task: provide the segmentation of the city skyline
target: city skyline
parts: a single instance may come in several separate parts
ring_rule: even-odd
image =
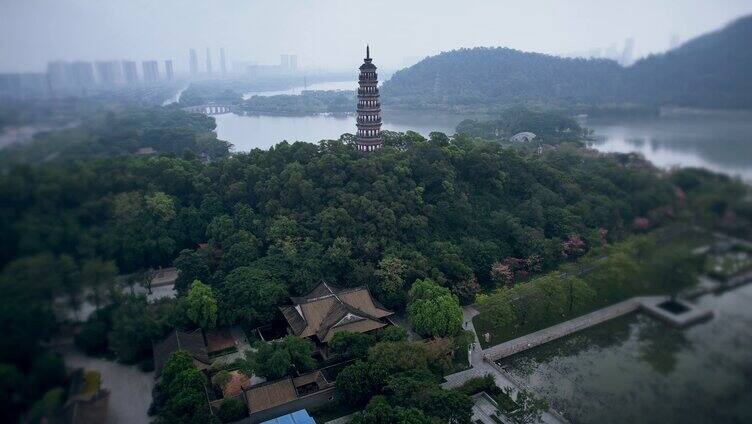
[[[427,56],[463,47],[499,46],[549,54],[566,55],[575,52],[607,51],[614,45],[622,46],[628,38],[634,40],[633,59],[665,50],[676,43],[719,28],[738,17],[752,12],[752,2],[741,0],[687,0],[683,8],[676,8],[672,2],[640,0],[626,5],[584,0],[571,4],[540,0],[531,5],[477,0],[463,3],[418,0],[407,5],[390,0],[368,13],[396,30],[382,32],[369,39],[358,31],[363,17],[359,5],[341,1],[325,1],[312,6],[283,2],[272,4],[223,0],[209,4],[193,1],[148,2],[139,0],[93,3],[82,0],[33,0],[28,2],[7,3],[0,6],[0,72],[38,72],[44,69],[48,61],[63,60],[107,61],[122,58],[183,58],[187,49],[208,46],[232,50],[234,61],[254,61],[258,63],[274,64],[281,53],[292,52],[298,54],[298,67],[349,70],[364,44],[368,42],[389,54],[381,58],[384,69],[398,69],[412,64]],[[185,59],[175,62],[175,73],[187,73]]]

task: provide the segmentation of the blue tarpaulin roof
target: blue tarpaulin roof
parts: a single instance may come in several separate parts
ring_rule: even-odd
[[[275,418],[271,420],[265,421],[260,424],[316,424],[314,420],[308,413],[305,409],[303,409],[298,411]]]

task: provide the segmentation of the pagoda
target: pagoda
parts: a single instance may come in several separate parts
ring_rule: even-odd
[[[364,62],[360,67],[357,110],[357,124],[356,144],[359,151],[368,152],[375,151],[383,146],[383,142],[381,136],[381,125],[380,106],[378,84],[377,68],[371,61],[369,48],[367,45],[366,55]]]

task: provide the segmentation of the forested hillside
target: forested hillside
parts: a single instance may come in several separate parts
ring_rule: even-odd
[[[689,169],[664,176],[633,156],[602,156],[576,146],[560,146],[540,154],[458,135],[453,138],[434,132],[428,141],[415,133],[385,133],[386,147],[376,154],[363,156],[344,140],[278,145],[267,151],[258,150],[206,164],[189,156],[103,156],[79,160],[55,161],[39,166],[17,165],[0,175],[0,230],[1,234],[0,319],[10,331],[0,341],[0,367],[5,377],[3,388],[21,396],[0,396],[0,417],[17,417],[18,411],[44,407],[42,396],[53,396],[63,383],[64,369],[59,357],[49,354],[44,342],[57,333],[59,307],[74,310],[86,299],[103,306],[79,337],[83,346],[96,352],[111,351],[120,361],[148,366],[152,343],[185,321],[181,298],[148,305],[145,297],[121,295],[114,275],[174,264],[181,271],[175,288],[183,295],[195,278],[210,286],[216,295],[218,324],[241,324],[248,328],[269,322],[286,296],[304,293],[323,280],[344,287],[364,285],[388,307],[404,311],[410,286],[418,279],[431,279],[467,303],[482,289],[496,287],[491,275],[494,264],[508,264],[518,277],[548,270],[597,246],[690,214],[696,224],[722,223],[735,234],[749,233],[752,216],[742,183]],[[54,369],[57,377],[44,379]]]
[[[96,156],[132,155],[140,148],[153,148],[157,154],[168,154],[181,155],[187,151],[195,155],[206,154],[213,158],[224,157],[229,153],[229,143],[217,139],[213,131],[216,126],[214,119],[205,115],[185,112],[175,107],[163,107],[131,108],[127,107],[103,111],[94,112],[82,119],[81,124],[73,128],[37,134],[33,140],[9,146],[0,151],[0,168],[5,168],[14,163],[38,163],[48,161],[72,160]]]
[[[495,111],[500,107],[516,104],[562,108],[574,112],[599,112],[620,109],[625,113],[635,113],[637,106],[648,108],[665,105],[717,108],[752,108],[752,49],[748,48],[752,35],[752,15],[734,22],[723,29],[697,38],[665,54],[651,56],[625,68],[611,60],[564,58],[503,48],[481,47],[451,51],[427,58],[412,67],[397,72],[382,88],[383,104],[396,108],[441,109],[460,111]]]
[[[698,37],[685,43],[679,47],[664,54],[654,55],[639,61],[627,69],[625,86],[630,99],[642,102],[650,102],[656,99],[664,103],[695,107],[720,108],[752,108],[752,16],[748,16],[732,23],[721,30]]]
[[[522,103],[548,105],[607,103],[617,101],[622,68],[615,62],[608,60],[561,58],[544,54],[524,52],[507,48],[493,48],[479,47],[448,52],[428,58],[409,68],[396,72],[390,80],[384,83],[382,90],[383,104],[389,107],[426,109],[439,108],[461,111],[478,109],[480,105],[490,107]]]

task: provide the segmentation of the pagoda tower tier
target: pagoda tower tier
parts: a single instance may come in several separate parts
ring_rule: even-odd
[[[381,111],[379,97],[377,69],[371,60],[369,47],[367,46],[366,56],[363,63],[360,67],[359,82],[359,86],[357,94],[357,119],[356,124],[357,128],[356,141],[357,149],[364,152],[369,152],[377,150],[383,146],[383,142],[381,136],[381,126],[382,122],[380,113]]]

